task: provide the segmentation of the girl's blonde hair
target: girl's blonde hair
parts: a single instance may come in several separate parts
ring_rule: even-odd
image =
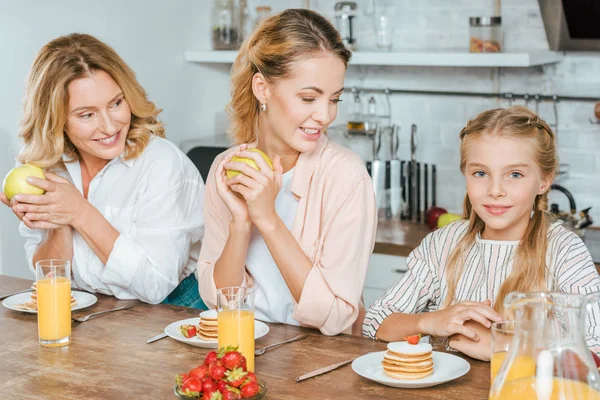
[[[288,9],[265,20],[242,45],[232,68],[232,97],[227,109],[232,120],[231,136],[237,144],[255,141],[260,105],[253,92],[252,87],[253,76],[260,72],[270,84],[280,79],[288,77],[292,72],[292,63],[301,59],[306,59],[328,53],[335,55],[347,66],[351,53],[343,44],[339,34],[332,24],[319,14],[313,11],[304,9]]]
[[[460,164],[461,172],[465,174],[466,158],[466,150],[472,142],[483,136],[497,136],[521,139],[534,145],[536,152],[536,160],[543,176],[554,178],[558,165],[555,137],[549,125],[530,110],[522,106],[515,106],[505,109],[496,109],[485,111],[469,122],[461,131]],[[529,222],[515,254],[512,271],[502,284],[494,302],[494,308],[502,315],[504,311],[503,301],[507,294],[514,291],[528,292],[546,289],[547,268],[546,259],[548,229],[553,220],[547,209],[549,187],[545,193],[536,196],[533,206],[533,215]],[[450,255],[446,271],[448,288],[446,306],[455,302],[456,286],[463,272],[464,261],[463,256],[475,243],[477,235],[484,231],[485,223],[474,211],[467,194],[464,201],[464,218],[469,220],[468,232],[459,242]]]
[[[87,77],[97,71],[103,71],[109,75],[121,89],[131,111],[131,121],[125,148],[125,159],[133,159],[140,155],[148,144],[151,134],[164,138],[164,128],[162,123],[157,120],[157,115],[162,111],[149,101],[143,88],[137,81],[134,73],[111,47],[90,35],[73,33],[53,40],[44,46],[37,55],[28,78],[24,108],[24,113],[19,134],[24,140],[25,146],[18,158],[21,163],[29,162],[44,168],[63,167],[62,155],[66,154],[70,160],[78,160],[77,150],[63,131],[67,121],[68,101],[68,86],[74,80]]]

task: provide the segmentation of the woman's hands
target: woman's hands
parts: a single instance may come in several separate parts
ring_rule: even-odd
[[[483,302],[473,302],[467,301],[452,305],[439,311],[424,313],[421,320],[421,332],[440,337],[448,337],[457,334],[459,334],[475,342],[479,340],[481,332],[473,329],[473,325],[466,323],[472,321],[487,329],[491,328],[491,322],[501,321],[502,317],[495,311],[491,307],[491,302],[487,300]]]
[[[20,194],[15,195],[9,204],[4,194],[0,195],[0,200],[11,208],[17,217],[28,227],[32,229],[55,229],[67,226],[76,227],[85,221],[86,215],[90,204],[70,181],[51,172],[46,172],[46,180],[34,177],[28,177],[27,182],[34,186],[44,189],[46,193],[42,195]]]
[[[235,201],[229,200],[238,212],[241,203],[245,203],[246,216],[262,231],[275,226],[278,218],[275,208],[275,200],[280,190],[282,182],[283,169],[279,156],[275,156],[273,160],[273,170],[259,153],[247,151],[245,147],[231,155],[253,159],[260,170],[257,170],[243,162],[232,162],[230,156],[222,165],[222,170],[229,169],[242,172],[228,180],[224,177],[224,181]],[[229,209],[233,212],[232,208],[228,205]],[[244,216],[240,210],[240,216]],[[223,172],[220,176],[225,176]]]
[[[485,361],[489,361],[491,357],[491,333],[490,329],[483,326],[475,321],[471,320],[464,323],[466,327],[474,332],[475,332],[478,338],[478,341],[474,341],[460,334],[451,335],[448,339],[448,343],[450,347],[463,353],[470,357]]]

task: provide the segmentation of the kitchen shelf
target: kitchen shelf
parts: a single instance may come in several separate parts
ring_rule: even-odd
[[[411,66],[458,67],[528,67],[556,63],[562,60],[563,54],[559,52],[545,51],[537,51],[535,52],[499,53],[438,52],[399,52],[395,53],[373,52],[354,52],[350,64],[354,65]],[[188,62],[207,63],[233,63],[238,51],[186,51],[183,58]]]

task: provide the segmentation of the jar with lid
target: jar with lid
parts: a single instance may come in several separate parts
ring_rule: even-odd
[[[269,6],[257,6],[256,9],[255,23],[254,24],[255,28],[258,27],[263,20],[268,18],[271,14],[271,7]]]
[[[233,0],[214,0],[211,25],[212,33],[212,42],[214,50],[236,50],[239,44],[238,38],[239,34],[239,28],[236,23],[236,18]]]
[[[501,52],[503,45],[503,35],[500,15],[491,17],[469,17],[470,27],[470,40],[469,51],[475,53],[486,53]]]

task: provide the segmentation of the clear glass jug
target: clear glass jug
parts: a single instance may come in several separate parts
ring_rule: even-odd
[[[550,293],[515,293],[508,294],[505,303],[505,308],[513,313],[516,321],[514,337],[507,355],[490,389],[490,400],[584,400],[600,399],[600,377],[591,353],[586,344],[585,333],[588,305],[600,301],[600,294],[585,295]]]

